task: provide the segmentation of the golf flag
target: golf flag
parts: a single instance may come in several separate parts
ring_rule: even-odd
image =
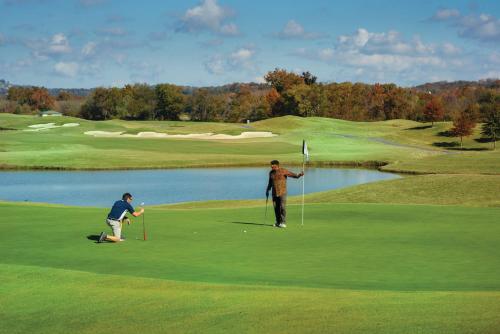
[[[309,161],[309,154],[306,142],[304,139],[303,141],[302,153],[304,156],[306,161]]]
[[[307,141],[303,140],[302,152],[303,156],[303,161],[302,172],[304,172],[305,166],[305,162],[308,161],[309,161],[309,154],[306,142]],[[305,186],[305,178],[303,175],[302,180],[303,185],[302,190],[302,221],[301,225],[304,225],[304,206]]]

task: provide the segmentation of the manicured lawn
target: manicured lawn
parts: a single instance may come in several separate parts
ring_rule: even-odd
[[[408,171],[422,173],[469,173],[474,170],[480,173],[499,174],[500,151],[466,151],[448,150],[432,145],[437,142],[458,140],[440,135],[450,127],[450,123],[440,123],[431,128],[416,122],[401,120],[381,122],[352,122],[321,118],[302,118],[289,116],[252,123],[250,128],[238,124],[183,122],[128,122],[119,120],[96,122],[67,117],[53,117],[49,119],[32,116],[0,114],[1,127],[18,130],[0,131],[0,166],[15,168],[52,168],[81,169],[158,168],[208,166],[266,165],[272,157],[290,164],[302,164],[301,147],[303,138],[308,141],[312,164],[362,164],[369,165],[387,163],[386,170]],[[143,131],[154,131],[172,134],[207,133],[239,134],[244,131],[272,131],[278,137],[237,140],[208,140],[124,138],[97,138],[83,134],[90,131],[120,131],[131,134]],[[78,127],[63,127],[35,132],[25,132],[29,125],[52,122],[59,126],[65,123],[80,123]],[[465,141],[466,148],[477,150],[488,149],[492,144],[475,142],[472,138],[479,139],[479,132],[474,137]]]
[[[129,239],[121,244],[97,244],[86,238],[105,229],[103,218],[108,210],[87,208],[1,203],[0,242],[2,291],[1,298],[2,314],[12,332],[48,332],[52,330],[115,332],[140,328],[140,320],[149,331],[158,332],[167,329],[172,331],[247,332],[272,331],[321,333],[327,330],[349,333],[370,329],[380,333],[422,332],[451,333],[493,331],[499,320],[500,300],[500,251],[497,246],[500,241],[499,208],[465,208],[453,206],[392,205],[384,204],[319,204],[306,206],[306,225],[300,226],[300,206],[289,206],[289,228],[283,229],[271,228],[271,220],[264,221],[264,207],[221,209],[182,210],[150,209],[145,217],[150,240],[142,242],[141,218],[123,232]],[[117,328],[103,328],[105,323],[118,322]],[[66,316],[68,324],[60,324]]]

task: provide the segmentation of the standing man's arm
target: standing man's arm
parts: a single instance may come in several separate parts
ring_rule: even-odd
[[[285,175],[289,177],[295,178],[299,178],[304,175],[304,172],[303,171],[298,174],[296,174],[287,170],[286,169]]]

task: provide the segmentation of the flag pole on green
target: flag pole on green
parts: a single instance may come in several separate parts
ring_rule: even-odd
[[[306,142],[307,141],[303,140],[302,152],[303,158],[303,165],[302,172],[304,172],[305,166],[305,162],[308,161],[309,161],[309,154]],[[304,225],[304,206],[305,186],[305,177],[303,174],[303,178],[302,197],[302,221],[301,225]]]

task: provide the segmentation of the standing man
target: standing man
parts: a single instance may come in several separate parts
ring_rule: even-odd
[[[105,241],[119,242],[125,240],[121,238],[121,234],[122,222],[126,220],[129,225],[130,221],[125,216],[128,211],[131,214],[136,217],[140,216],[144,211],[144,207],[138,212],[136,212],[130,203],[132,202],[132,196],[129,192],[122,195],[122,199],[115,202],[112,208],[107,217],[106,221],[107,225],[111,227],[114,236],[108,236],[105,232],[101,232],[99,238],[98,243]]]
[[[279,227],[283,228],[286,227],[286,208],[287,186],[287,177],[291,177],[297,179],[304,175],[303,171],[298,174],[293,173],[283,168],[279,168],[279,161],[274,159],[271,163],[271,170],[269,174],[269,180],[266,192],[266,198],[270,197],[269,196],[269,192],[272,187],[272,198],[275,214],[276,220],[275,227]]]

